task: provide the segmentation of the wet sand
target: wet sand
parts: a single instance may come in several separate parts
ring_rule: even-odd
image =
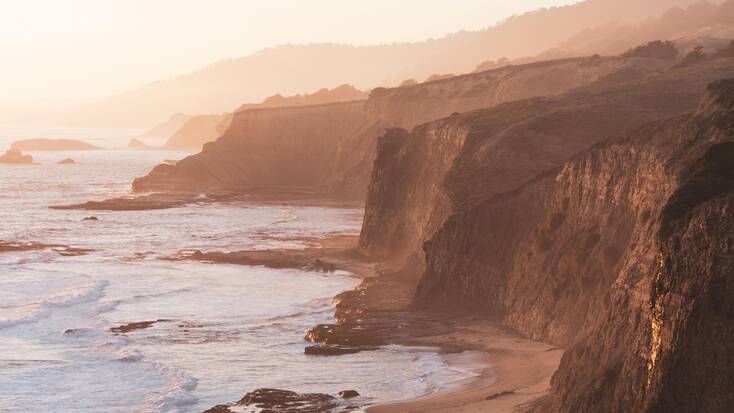
[[[551,377],[559,365],[563,351],[544,343],[525,339],[502,329],[482,322],[478,322],[458,329],[453,335],[454,340],[464,341],[468,348],[479,350],[484,354],[484,360],[476,360],[485,366],[478,377],[432,395],[404,402],[373,406],[367,409],[367,413],[450,412],[457,413],[480,412],[507,412],[520,411],[548,391]],[[436,337],[436,341],[439,345],[446,337]]]
[[[500,326],[496,321],[480,319],[466,314],[418,311],[413,308],[412,299],[418,280],[415,274],[397,270],[402,267],[401,263],[370,262],[357,252],[357,235],[345,235],[322,239],[301,239],[308,247],[300,250],[246,251],[229,253],[207,252],[183,253],[171,258],[249,265],[263,265],[276,268],[312,268],[315,261],[331,270],[346,270],[363,279],[356,289],[341,293],[335,297],[336,309],[334,323],[315,326],[306,334],[306,338],[327,353],[331,347],[336,355],[343,348],[359,351],[369,351],[380,345],[393,344],[432,347],[445,354],[450,367],[461,352],[471,351],[477,356],[461,358],[462,368],[479,372],[477,377],[454,383],[447,388],[418,399],[369,407],[367,411],[371,413],[435,412],[509,412],[527,405],[547,392],[552,375],[558,367],[563,351],[545,343],[527,339]]]

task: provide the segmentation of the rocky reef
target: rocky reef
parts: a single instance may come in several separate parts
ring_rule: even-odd
[[[233,115],[231,123],[222,137],[206,145],[201,153],[182,160],[176,167],[155,169],[147,176],[134,181],[133,188],[137,191],[227,191],[241,193],[251,193],[264,190],[280,192],[311,194],[315,197],[345,200],[364,200],[374,158],[377,139],[387,128],[396,127],[408,128],[455,113],[490,107],[504,102],[535,96],[552,96],[599,81],[617,82],[621,79],[631,80],[670,66],[671,62],[660,59],[611,57],[589,57],[560,60],[509,67],[421,84],[391,89],[375,88],[368,100],[299,107],[244,110]]]
[[[293,413],[314,413],[335,411],[348,412],[360,410],[360,403],[347,400],[359,396],[359,393],[353,390],[346,390],[339,392],[339,398],[328,394],[316,393],[300,393],[284,390],[263,388],[247,393],[241,400],[229,404],[219,405],[205,411],[204,413],[230,413],[239,411],[243,408],[256,409],[255,411]]]

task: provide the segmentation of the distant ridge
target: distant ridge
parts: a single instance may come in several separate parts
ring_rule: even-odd
[[[249,56],[217,62],[199,71],[171,79],[151,83],[138,89],[101,100],[93,104],[72,109],[60,119],[63,123],[79,126],[149,127],[174,113],[220,113],[229,111],[245,102],[257,101],[277,93],[291,95],[347,83],[363,90],[385,85],[396,85],[406,79],[425,79],[436,73],[464,73],[472,71],[482,61],[506,57],[511,59],[539,54],[558,45],[585,30],[614,23],[629,24],[660,15],[672,6],[690,5],[696,0],[589,0],[574,5],[544,9],[509,18],[495,26],[481,31],[455,33],[440,39],[416,43],[403,43],[359,47],[337,44],[285,45],[265,49]]]

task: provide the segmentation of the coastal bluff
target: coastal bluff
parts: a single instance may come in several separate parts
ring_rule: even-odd
[[[220,138],[205,145],[201,153],[184,159],[172,168],[156,168],[149,175],[135,180],[132,188],[138,192],[172,191],[253,193],[264,190],[285,193],[304,193],[322,199],[362,202],[365,198],[374,159],[377,139],[388,127],[408,128],[457,113],[495,106],[500,103],[536,96],[554,96],[594,82],[621,77],[632,79],[669,66],[671,61],[659,59],[592,56],[520,65],[392,89],[380,88],[373,90],[369,99],[309,106],[244,110],[234,114],[228,128]]]

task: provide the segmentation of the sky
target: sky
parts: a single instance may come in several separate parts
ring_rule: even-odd
[[[191,72],[223,59],[245,56],[268,46],[291,43],[331,42],[361,45],[425,40],[461,30],[476,30],[490,26],[512,15],[540,8],[577,3],[573,0],[380,0],[359,1],[339,0],[39,0],[0,0],[0,109],[17,109],[25,107],[47,107],[88,102],[135,88],[152,81],[166,79]]]

